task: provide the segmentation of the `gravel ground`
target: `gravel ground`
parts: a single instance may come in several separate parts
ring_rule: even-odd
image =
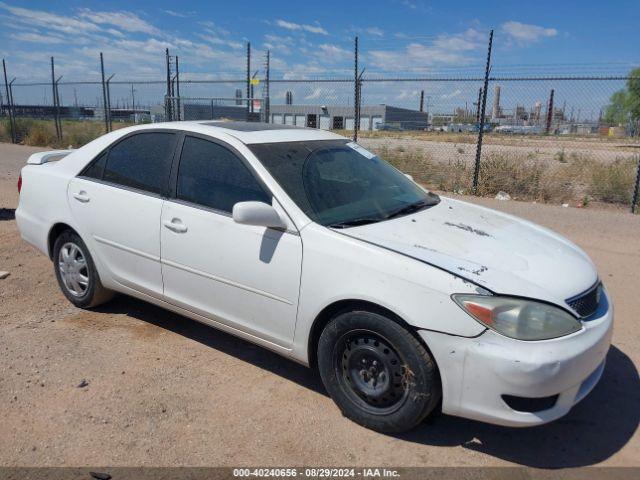
[[[616,310],[616,328],[604,378],[594,391],[566,417],[554,423],[531,429],[510,429],[439,415],[409,434],[390,436],[368,431],[343,418],[327,396],[315,372],[248,343],[150,305],[122,296],[97,311],[82,311],[71,306],[58,290],[50,261],[20,240],[12,212],[17,203],[16,178],[28,155],[39,149],[0,144],[0,270],[9,270],[10,276],[0,282],[0,466],[84,466],[272,465],[478,466],[521,465],[546,468],[596,465],[640,466],[640,383],[636,365],[640,364],[640,341],[637,312],[640,308],[640,218],[626,213],[482,199],[468,199],[513,213],[554,229],[574,240],[591,255],[612,295]]]
[[[482,148],[483,159],[492,154],[509,156],[519,159],[541,160],[553,164],[557,164],[560,153],[566,162],[574,158],[579,159],[591,159],[604,163],[611,163],[618,159],[626,159],[633,158],[638,152],[639,145],[631,146],[627,144],[617,144],[609,142],[597,142],[586,139],[582,141],[573,141],[558,139],[553,140],[528,138],[522,136],[504,137],[495,137],[488,137]],[[471,164],[475,160],[476,148],[476,143],[457,143],[449,141],[438,141],[437,136],[426,138],[403,136],[390,136],[370,138],[363,137],[358,140],[365,147],[374,150],[385,147],[392,151],[398,149],[423,151],[431,155],[432,160],[449,160],[453,159]]]

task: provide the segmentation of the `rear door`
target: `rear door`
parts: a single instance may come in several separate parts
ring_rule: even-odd
[[[92,254],[98,257],[115,282],[156,297],[161,297],[163,289],[160,262],[160,221],[163,199],[167,192],[172,162],[177,138],[177,134],[171,131],[146,131],[129,135],[118,141],[89,164],[82,173],[71,181],[68,191],[69,202],[72,213]]]
[[[235,223],[231,214],[234,203],[245,201],[261,201],[281,208],[264,185],[258,179],[242,155],[224,143],[209,138],[186,134],[171,198],[163,206],[161,235],[164,293],[168,301],[189,310],[286,348],[290,346],[293,339],[297,308],[302,257],[302,243],[297,231],[283,231]]]

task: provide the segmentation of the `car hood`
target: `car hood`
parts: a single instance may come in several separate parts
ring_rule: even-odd
[[[443,197],[439,204],[411,215],[368,225],[340,230],[344,234],[414,258],[450,272],[495,293],[541,299],[567,308],[565,300],[586,290],[597,281],[597,271],[589,257],[577,246],[554,232],[519,218],[479,206]]]

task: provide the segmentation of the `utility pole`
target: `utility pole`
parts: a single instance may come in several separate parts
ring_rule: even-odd
[[[485,71],[484,82],[482,94],[482,103],[478,135],[477,146],[474,169],[473,184],[473,191],[476,195],[477,193],[480,169],[481,155],[486,109],[487,94],[491,64],[491,55],[493,36],[493,30],[491,30],[489,37],[487,57]]]
[[[419,110],[420,112],[424,112],[424,90],[421,90],[420,97]]]

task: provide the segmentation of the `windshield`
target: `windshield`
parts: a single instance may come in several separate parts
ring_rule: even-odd
[[[434,205],[440,200],[437,196],[426,192],[391,165],[354,143],[346,140],[325,140],[263,144],[253,144],[248,146],[285,191],[312,220],[323,225],[342,228],[381,221]]]

